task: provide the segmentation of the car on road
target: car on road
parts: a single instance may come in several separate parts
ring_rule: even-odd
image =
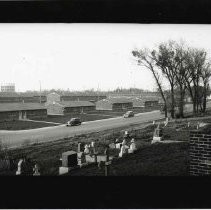
[[[134,117],[134,112],[132,111],[128,111],[122,116],[125,118]]]
[[[81,125],[81,121],[80,118],[72,118],[67,122],[66,126],[72,126]]]

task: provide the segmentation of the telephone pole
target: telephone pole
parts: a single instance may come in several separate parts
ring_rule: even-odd
[[[98,84],[97,92],[98,98],[98,102],[99,100],[99,82]]]
[[[40,89],[40,105],[41,103],[41,81],[39,81]]]

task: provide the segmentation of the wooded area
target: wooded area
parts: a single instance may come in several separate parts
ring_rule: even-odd
[[[207,97],[210,93],[209,82],[211,74],[211,61],[209,57],[207,52],[203,49],[189,47],[186,43],[182,42],[178,42],[170,40],[170,41],[158,44],[160,45],[152,50],[147,48],[143,49],[136,49],[131,52],[136,59],[138,65],[146,67],[152,73],[157,85],[159,91],[162,97],[164,104],[164,109],[166,117],[169,110],[171,114],[171,118],[175,118],[175,109],[178,108],[179,112],[176,117],[184,117],[184,108],[185,98],[190,98],[193,105],[193,115],[197,115],[200,113],[205,113],[206,109]],[[169,89],[163,87],[163,79],[167,79]]]

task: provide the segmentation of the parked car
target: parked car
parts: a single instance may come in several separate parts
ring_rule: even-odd
[[[81,121],[80,118],[72,118],[67,122],[66,126],[70,126],[81,125]]]
[[[134,112],[132,111],[128,111],[122,116],[125,118],[134,117]]]

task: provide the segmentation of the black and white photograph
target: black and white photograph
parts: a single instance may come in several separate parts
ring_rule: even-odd
[[[211,25],[181,24],[93,24],[62,23],[40,24],[21,23],[17,24],[0,24],[0,67],[1,71],[0,84],[0,176],[209,176],[211,172],[211,91],[210,87],[211,71]]]

